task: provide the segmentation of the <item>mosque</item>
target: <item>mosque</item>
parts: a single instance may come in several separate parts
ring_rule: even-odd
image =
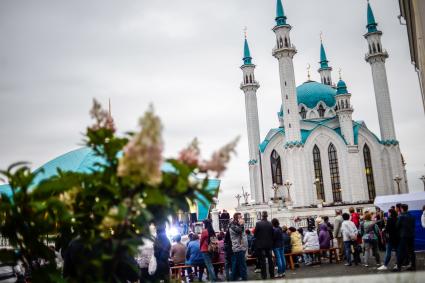
[[[242,69],[243,80],[240,86],[245,96],[246,118],[249,148],[249,167],[251,203],[247,202],[236,210],[243,212],[250,213],[268,205],[286,209],[296,209],[333,207],[333,214],[336,206],[360,205],[364,207],[372,204],[376,196],[409,192],[408,188],[404,163],[396,136],[385,65],[388,54],[381,44],[382,31],[379,30],[370,4],[367,5],[367,29],[365,35],[368,47],[365,59],[371,66],[380,130],[380,136],[373,133],[364,122],[352,120],[353,107],[350,101],[351,95],[346,83],[340,77],[335,86],[332,76],[332,68],[327,58],[323,41],[320,46],[320,65],[318,70],[322,82],[308,80],[299,86],[295,86],[294,59],[297,51],[291,40],[290,33],[292,27],[287,20],[281,1],[277,0],[276,25],[272,28],[277,40],[271,54],[278,60],[282,105],[277,115],[278,124],[268,132],[264,139],[260,140],[260,135],[256,93],[260,86],[255,77],[255,68],[246,37],[244,44],[244,53]]]

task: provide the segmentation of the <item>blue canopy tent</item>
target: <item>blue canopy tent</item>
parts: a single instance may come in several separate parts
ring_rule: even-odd
[[[397,203],[403,203],[408,205],[410,214],[415,217],[415,251],[425,251],[425,228],[422,227],[421,222],[422,209],[425,204],[425,192],[412,192],[414,193],[392,195],[380,196],[376,197],[374,204],[378,207],[385,212],[388,211],[391,206],[395,206]]]
[[[43,180],[56,175],[58,169],[65,171],[88,173],[96,169],[95,163],[100,163],[104,160],[98,156],[88,147],[82,147],[62,155],[48,162],[36,170],[35,172],[40,172],[34,180],[33,185],[34,187]],[[201,221],[207,218],[211,206],[211,202],[201,196],[196,200],[198,219]],[[216,195],[218,192],[220,180],[216,179],[209,179],[207,186],[207,190]],[[6,184],[0,186],[0,194],[4,194],[10,197],[12,193],[10,186]],[[172,172],[176,170],[170,163],[164,163],[161,168],[163,172]]]

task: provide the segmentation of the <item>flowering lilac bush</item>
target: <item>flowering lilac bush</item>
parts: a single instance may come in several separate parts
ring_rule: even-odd
[[[0,251],[0,262],[22,262],[26,269],[31,271],[31,282],[120,282],[119,272],[129,263],[123,259],[123,255],[133,256],[143,241],[151,236],[149,226],[153,224],[162,224],[179,211],[188,211],[192,201],[201,196],[209,200],[215,197],[206,190],[208,176],[198,182],[194,176],[198,171],[221,176],[236,146],[237,139],[214,153],[211,160],[201,160],[199,147],[196,138],[187,148],[182,150],[177,159],[165,159],[163,155],[162,124],[151,106],[140,120],[141,131],[121,138],[115,134],[116,129],[111,116],[95,100],[90,113],[95,123],[86,129],[85,144],[102,160],[95,164],[93,170],[89,173],[66,172],[58,171],[57,175],[35,185],[33,181],[36,176],[25,163],[16,163],[0,173],[7,178],[12,189],[12,197],[2,195],[0,205],[0,233],[9,240],[12,249]],[[72,276],[63,277],[56,265],[54,252],[46,243],[55,240],[56,248],[66,252],[70,245],[77,245],[79,250]],[[175,168],[174,172],[161,172],[162,162],[167,162]],[[43,265],[35,264],[44,261]]]

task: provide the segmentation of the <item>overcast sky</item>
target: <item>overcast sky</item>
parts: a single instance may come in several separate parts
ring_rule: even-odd
[[[90,122],[88,112],[94,97],[106,106],[109,97],[112,102],[112,112],[120,132],[136,129],[138,119],[151,101],[164,122],[165,156],[175,156],[194,136],[199,138],[205,156],[237,135],[241,135],[237,158],[233,159],[222,181],[219,206],[229,208],[237,204],[234,196],[244,187],[249,188],[244,96],[239,87],[242,77],[240,69],[243,43],[243,27],[248,26],[248,37],[260,87],[258,96],[261,136],[265,136],[270,128],[278,127],[277,113],[281,102],[277,60],[271,54],[275,39],[273,31],[276,0],[215,0],[85,1],[32,1],[0,0],[0,169],[13,162],[23,160],[31,161],[35,168],[57,156],[80,146],[85,126]],[[351,93],[355,120],[364,120],[369,128],[379,136],[379,129],[370,66],[363,60],[367,47],[363,35],[366,31],[366,0],[285,0],[283,4],[289,23],[293,26],[291,37],[299,52],[294,59],[296,82],[301,85],[307,78],[306,65],[312,65],[312,79],[320,80],[317,72],[319,57],[319,35],[321,30],[330,64],[335,70],[342,68],[343,77]],[[379,27],[384,33],[382,41],[390,56],[386,63],[397,136],[406,161],[410,191],[423,190],[423,185],[418,178],[425,173],[425,122],[417,76],[410,61],[406,28],[398,21],[399,8],[397,0],[371,0]],[[337,80],[337,71],[333,71],[333,79]]]

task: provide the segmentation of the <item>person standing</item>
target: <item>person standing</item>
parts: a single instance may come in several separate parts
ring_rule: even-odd
[[[343,242],[341,230],[341,226],[343,221],[342,214],[341,216],[342,212],[340,209],[337,209],[336,212],[336,216],[334,222],[334,227],[333,236],[336,240],[337,242],[337,246],[340,259],[341,257],[342,259],[343,251]]]
[[[366,212],[364,216],[364,220],[361,226],[361,233],[364,244],[365,253],[364,256],[364,266],[368,268],[368,260],[370,256],[371,252],[375,256],[376,264],[379,265],[380,263],[380,257],[378,249],[378,240],[379,228],[373,220],[372,222],[372,216],[370,212]]]
[[[351,220],[355,225],[357,229],[359,228],[360,224],[360,215],[356,212],[355,211],[354,207],[350,207],[349,209]]]
[[[154,274],[154,281],[159,281],[163,280],[165,282],[169,282],[170,275],[169,258],[170,254],[171,244],[166,234],[165,225],[160,225],[157,229],[157,234],[156,238],[154,242],[154,255],[156,259],[157,263],[157,268]]]
[[[330,242],[330,246],[334,247],[333,246],[333,235],[334,225],[329,222],[329,218],[328,216],[324,216],[323,219],[324,223],[327,227],[327,230],[329,234]],[[320,231],[319,232],[320,234]]]
[[[274,278],[274,265],[272,256],[271,252],[273,245],[273,232],[274,232],[272,224],[267,220],[268,215],[267,211],[262,211],[262,220],[258,221],[256,224],[254,235],[256,239],[256,253],[259,258],[261,269],[261,275],[263,280],[267,279],[266,262],[266,257],[268,262],[269,272],[270,278]]]
[[[328,230],[328,226],[326,225],[322,225],[320,226],[319,239],[320,249],[329,249],[331,244],[331,239],[330,234]]]
[[[229,223],[230,218],[230,214],[224,209],[222,213],[221,214],[221,220],[222,224],[221,225],[223,230],[226,231],[227,231]]]
[[[346,262],[345,266],[351,266],[352,264],[351,251],[351,247],[356,244],[355,243],[357,239],[358,231],[355,225],[350,219],[350,215],[347,213],[343,213],[342,215],[343,221],[341,227],[341,231],[343,240],[345,256],[347,262]],[[353,250],[356,252],[356,249]]]
[[[393,250],[397,250],[398,242],[398,232],[396,229],[397,217],[397,213],[394,208],[390,208],[392,209],[389,209],[387,221],[384,230],[384,234],[386,238],[386,252],[384,262],[384,264],[376,270],[382,271],[385,270],[388,270],[388,265],[390,261],[392,252]]]
[[[403,259],[408,258],[410,261],[410,267],[406,270],[416,270],[416,259],[414,249],[415,227],[415,221],[414,217],[409,214],[407,204],[401,204],[401,213],[396,224],[396,228],[399,233],[399,241],[397,257],[397,267],[394,271],[401,271],[401,267],[403,262]]]
[[[231,275],[232,261],[233,253],[231,239],[229,230],[225,233],[224,242],[225,260],[225,264],[224,269],[225,267],[225,272],[226,280],[229,281],[231,280]]]
[[[233,281],[237,281],[239,277],[246,282],[247,278],[246,253],[247,249],[247,240],[244,231],[244,221],[240,213],[235,213],[233,217],[233,221],[231,223],[229,227],[233,255],[232,256],[232,272],[231,276]]]
[[[421,218],[421,224],[424,229],[425,227],[425,204],[422,209],[423,209],[423,212]]]
[[[273,233],[273,250],[275,257],[278,269],[278,273],[277,277],[284,277],[285,275],[286,263],[284,253],[283,231],[278,220],[279,219],[274,218],[271,222],[273,227],[274,232]]]
[[[200,244],[200,248],[203,256],[204,262],[208,272],[209,278],[211,282],[216,282],[216,277],[213,266],[212,262],[213,254],[211,253],[218,252],[218,243],[215,232],[209,219],[203,220],[204,228],[201,233]],[[216,251],[210,250],[215,244]]]

